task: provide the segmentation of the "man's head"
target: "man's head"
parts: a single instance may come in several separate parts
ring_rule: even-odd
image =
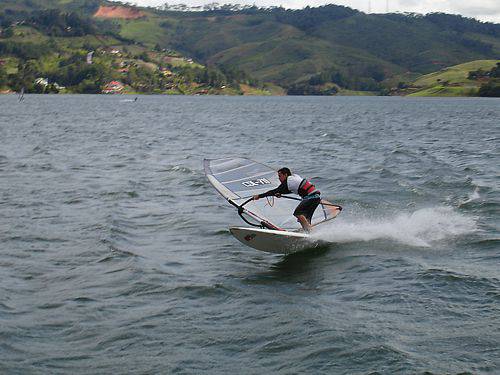
[[[278,177],[280,181],[280,182],[284,182],[287,178],[289,176],[292,174],[289,168],[288,168],[285,167],[278,170]]]

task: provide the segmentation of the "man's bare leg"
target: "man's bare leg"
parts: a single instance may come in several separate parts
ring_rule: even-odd
[[[312,227],[310,223],[308,221],[304,215],[298,215],[297,218],[302,227],[306,233],[309,233],[311,231]]]

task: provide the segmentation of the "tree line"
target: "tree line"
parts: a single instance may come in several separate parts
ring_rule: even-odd
[[[480,87],[479,92],[479,96],[486,97],[500,97],[500,63],[497,63],[495,67],[488,71],[481,69],[475,71],[471,71],[468,76],[469,79],[474,80],[486,80],[487,82],[483,83]]]

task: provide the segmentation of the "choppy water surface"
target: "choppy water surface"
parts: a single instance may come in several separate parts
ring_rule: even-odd
[[[500,105],[499,100],[460,99],[334,98],[142,97],[136,103],[121,97],[83,96],[29,96],[20,104],[15,96],[0,96],[0,372],[5,373],[159,373],[332,374],[457,373],[498,374],[500,370],[500,179],[499,175]],[[313,179],[325,197],[344,206],[343,215],[316,234],[337,244],[294,256],[282,257],[252,250],[236,241],[228,232],[228,226],[241,223],[234,209],[225,203],[203,176],[202,158],[243,155],[277,167],[284,166]]]

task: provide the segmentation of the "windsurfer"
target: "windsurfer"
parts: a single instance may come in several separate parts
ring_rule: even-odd
[[[281,197],[282,194],[288,194],[292,193],[300,196],[302,200],[295,210],[293,214],[301,225],[305,232],[310,232],[312,227],[311,220],[314,212],[321,202],[320,193],[312,183],[296,174],[292,174],[289,168],[284,167],[278,170],[278,177],[281,184],[276,188],[260,194],[253,196],[254,201],[264,197],[272,196]]]

